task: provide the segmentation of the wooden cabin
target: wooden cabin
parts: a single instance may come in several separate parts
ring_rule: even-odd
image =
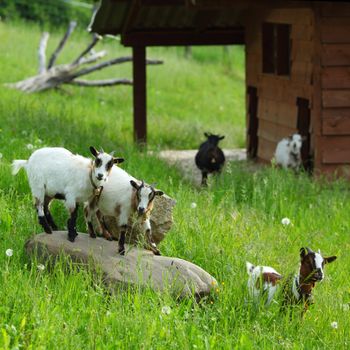
[[[250,158],[263,162],[271,162],[277,142],[296,131],[306,137],[302,151],[304,166],[318,174],[335,174],[350,177],[350,4],[345,2],[246,0],[103,0],[92,22],[91,30],[100,34],[121,35],[121,43],[133,47],[134,109],[134,127],[136,140],[146,141],[147,130],[146,115],[146,72],[145,59],[147,46],[223,45],[244,44],[246,52],[246,81],[247,153]]]

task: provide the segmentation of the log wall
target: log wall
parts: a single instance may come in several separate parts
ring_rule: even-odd
[[[321,135],[319,145],[319,168],[322,173],[330,174],[336,171],[341,175],[350,176],[350,34],[350,4],[335,4],[328,3],[320,6],[316,15],[320,34],[321,80]]]

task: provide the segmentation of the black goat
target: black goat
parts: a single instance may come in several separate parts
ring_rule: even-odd
[[[223,152],[218,146],[219,141],[226,137],[207,133],[203,133],[207,138],[207,140],[201,144],[197,153],[195,157],[195,162],[197,166],[202,172],[202,185],[207,187],[207,180],[208,174],[213,173],[220,173],[225,161],[225,157]]]

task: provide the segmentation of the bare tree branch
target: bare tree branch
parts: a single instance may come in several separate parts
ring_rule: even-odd
[[[50,69],[54,64],[59,54],[63,48],[66,42],[74,30],[76,26],[77,22],[75,21],[71,21],[69,24],[68,28],[64,36],[60,42],[56,49],[52,55],[49,61],[47,69]]]
[[[106,55],[107,52],[103,50],[93,54],[90,56],[86,58],[84,57],[82,57],[78,63],[76,63],[78,67],[81,65],[85,64],[89,64],[93,63]]]
[[[39,64],[38,73],[40,74],[46,71],[46,49],[49,36],[49,34],[48,32],[44,32],[42,35],[39,46],[38,55],[39,60]]]
[[[132,61],[132,57],[128,56],[130,57],[121,57],[117,58],[97,64],[91,67],[83,69],[77,72],[73,75],[73,79],[83,75],[85,75],[93,72],[113,65],[120,64]],[[152,65],[156,65],[161,64],[164,62],[160,60],[154,60],[146,59],[146,64]]]
[[[82,53],[74,60],[72,64],[76,64],[80,63],[80,61],[86,54],[90,52],[93,47],[98,43],[101,38],[99,35],[95,34],[93,35],[93,39],[92,41]]]
[[[101,87],[105,86],[124,85],[133,85],[133,84],[132,80],[126,79],[108,79],[104,80],[91,80],[93,81],[87,80],[74,80],[68,83],[68,84],[80,86],[89,87]]]

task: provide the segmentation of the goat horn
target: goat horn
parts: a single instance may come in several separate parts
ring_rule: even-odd
[[[104,153],[104,151],[102,147],[100,149],[100,153]]]
[[[313,253],[313,252],[310,248],[306,247],[306,248],[308,252],[309,253]]]
[[[141,180],[141,186],[139,187],[143,187],[144,185],[144,180]]]
[[[114,156],[115,151],[113,151],[109,153],[111,154],[109,155]]]

